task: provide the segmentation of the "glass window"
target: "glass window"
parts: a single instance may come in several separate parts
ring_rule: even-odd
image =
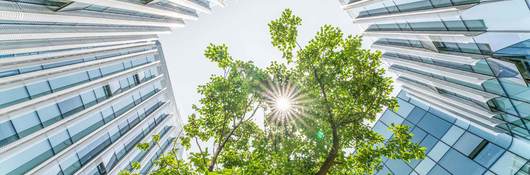
[[[104,124],[100,113],[96,113],[87,117],[82,121],[70,127],[69,128],[70,133],[72,136],[72,140],[74,140],[74,142],[79,140],[85,136],[91,133]]]
[[[122,63],[118,63],[110,66],[108,66],[101,68],[101,71],[102,75],[106,75],[110,74],[123,70],[124,68]]]
[[[400,115],[401,116],[408,116],[409,113],[413,110],[414,106],[403,100],[399,99],[398,100],[399,107],[396,113]]]
[[[432,168],[435,164],[436,163],[429,158],[426,158],[417,165],[419,166],[416,166],[415,170],[420,174],[427,174]]]
[[[412,132],[413,135],[412,140],[414,143],[418,143],[422,141],[427,134],[426,132],[425,132],[421,129],[417,127],[413,129]]]
[[[32,66],[21,68],[20,67],[19,71],[21,74],[24,73],[32,72],[40,70],[42,70],[42,67],[39,65],[35,66]]]
[[[82,100],[84,105],[85,105],[85,108],[91,107],[92,106],[96,104],[97,104],[96,96],[95,95],[94,91],[89,91],[87,92],[86,92],[82,94],[81,95]]]
[[[481,175],[484,173],[485,169],[464,155],[463,155],[459,153],[455,150],[454,149],[450,149],[446,154],[440,161],[439,164],[449,171],[451,173],[455,174],[476,175]]]
[[[484,24],[483,20],[465,20],[464,22],[467,27],[470,31],[485,31],[487,29],[485,24]]]
[[[73,143],[72,142],[70,139],[70,137],[68,134],[66,130],[65,130],[53,136],[49,137],[50,144],[51,144],[53,149],[55,153],[58,153]]]
[[[60,165],[62,169],[64,174],[73,174],[82,167],[77,156],[77,154],[73,154],[60,161]]]
[[[114,119],[115,115],[114,116],[114,112],[112,108],[113,107],[109,107],[107,108],[102,110],[101,113],[103,117],[105,123],[107,123]]]
[[[430,151],[438,141],[436,138],[430,135],[426,135],[428,136],[424,138],[424,139],[420,144],[421,146],[426,147],[426,153],[429,153]]]
[[[465,25],[463,21],[459,20],[455,21],[444,21],[444,23],[447,27],[449,31],[466,31],[468,30]]]
[[[44,81],[40,82],[28,85],[27,88],[29,93],[32,98],[34,98],[51,93],[51,91],[50,86],[49,86],[47,81]]]
[[[427,174],[430,175],[451,175],[451,174],[438,165],[437,165]]]
[[[447,7],[452,6],[452,4],[450,0],[430,0],[432,3],[434,7],[438,8],[443,7]]]
[[[454,123],[456,119],[457,118],[455,118],[448,114],[444,112],[442,112],[434,108],[430,108],[429,111],[429,112],[438,117],[450,122],[450,123]]]
[[[47,140],[40,142],[33,145],[28,149],[21,152],[17,155],[8,159],[3,162],[0,162],[1,166],[0,167],[1,172],[6,172],[6,174],[23,174],[40,164],[48,159],[53,156],[53,152],[52,152]]]
[[[389,160],[384,164],[395,174],[408,174],[413,170],[401,160],[397,159],[398,160]]]
[[[421,128],[425,130],[426,132],[431,134],[438,138],[442,138],[445,134],[451,125],[451,124],[429,113],[428,112],[418,124]]]
[[[422,22],[410,23],[410,27],[411,26],[413,30],[418,31],[445,31],[447,30],[442,22],[437,21],[435,22]]]
[[[121,135],[119,131],[119,128],[116,126],[109,128],[109,134],[111,138],[112,143],[113,142],[117,141],[117,140]]]
[[[445,153],[449,150],[449,146],[442,142],[438,142],[434,147],[427,155],[435,161],[439,161]]]
[[[85,72],[81,72],[57,78],[56,78],[49,81],[52,88],[52,89],[57,90],[63,89],[88,80],[88,74]]]
[[[95,94],[98,102],[100,102],[106,99],[107,97],[103,88],[101,87],[97,87],[99,88],[94,89]]]
[[[59,108],[63,115],[63,117],[67,117],[75,113],[84,109],[82,101],[80,97],[81,96],[77,96],[75,97],[74,97],[64,101],[58,103]]]
[[[423,117],[426,112],[426,111],[420,108],[416,107],[410,112],[410,113],[407,117],[406,119],[411,122],[415,124],[417,124]]]
[[[464,132],[464,130],[460,128],[455,125],[450,128],[450,129],[444,136],[441,140],[450,145],[453,145],[460,137]]]
[[[18,137],[12,124],[11,121],[7,120],[9,121],[0,122],[0,147],[4,145],[6,145],[18,139]]]
[[[380,120],[387,125],[396,124],[401,124],[404,119],[399,116],[391,111],[392,110],[386,110],[382,116],[381,116]]]
[[[60,120],[61,120],[61,114],[56,104],[49,106],[37,110],[38,115],[44,127],[48,126]]]
[[[19,87],[11,89],[0,91],[0,107],[4,107],[9,106],[13,104],[28,100],[29,98],[29,96],[26,90],[25,86],[21,86],[23,87]]]
[[[102,76],[100,70],[101,69],[96,69],[88,71],[89,78],[92,80],[95,79],[100,78]]]
[[[491,143],[489,143],[489,145],[488,143],[475,158],[474,160],[486,167],[488,167],[496,161],[498,157],[499,157],[504,153],[504,149],[501,148]]]
[[[13,118],[12,120],[13,124],[19,136],[22,137],[26,136],[42,128],[42,126],[36,112],[30,112],[32,113],[25,114],[21,116]]]
[[[476,136],[475,135],[468,132],[465,132],[462,136],[457,142],[454,146],[454,148],[460,151],[467,156],[471,154],[470,153],[483,141],[483,139]]]

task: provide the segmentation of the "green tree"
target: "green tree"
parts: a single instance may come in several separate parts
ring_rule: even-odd
[[[314,161],[321,161],[320,166],[316,174],[326,174],[330,172],[342,173],[370,174],[380,167],[382,155],[390,158],[407,160],[424,158],[424,148],[410,141],[411,135],[407,127],[399,125],[391,127],[394,135],[386,145],[380,135],[371,130],[367,123],[373,122],[377,114],[381,112],[386,107],[397,110],[397,101],[390,95],[392,91],[392,80],[384,76],[385,72],[381,65],[381,53],[368,50],[361,48],[361,38],[357,36],[345,36],[339,28],[328,25],[324,25],[312,40],[303,47],[297,44],[296,37],[297,28],[301,23],[300,18],[293,15],[290,10],[285,10],[279,19],[272,21],[269,25],[273,45],[283,52],[284,58],[290,63],[292,58],[285,52],[295,52],[293,45],[298,45],[292,71],[295,76],[291,81],[303,90],[304,94],[313,100],[304,107],[311,115],[309,122],[323,133],[323,141],[318,143],[313,150],[320,150],[327,149],[325,155],[317,151]],[[355,148],[355,152],[347,153],[344,148]],[[314,128],[309,128],[308,133],[314,132]],[[342,164],[333,169],[335,164]]]

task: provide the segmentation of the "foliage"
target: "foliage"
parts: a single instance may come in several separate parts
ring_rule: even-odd
[[[302,47],[297,43],[298,29],[301,24],[301,19],[293,15],[291,10],[285,10],[279,19],[270,22],[269,27],[273,46],[281,51],[287,64],[272,62],[269,67],[262,69],[252,63],[233,58],[228,52],[228,46],[210,44],[205,51],[205,57],[216,64],[223,71],[223,75],[212,75],[209,82],[196,88],[202,96],[197,105],[192,105],[196,113],[188,115],[188,122],[184,127],[185,135],[178,139],[179,143],[188,150],[193,144],[198,146],[200,152],[190,152],[187,159],[178,159],[175,148],[155,161],[155,170],[152,174],[292,174],[373,174],[381,168],[382,157],[407,160],[425,158],[425,148],[411,142],[412,135],[407,126],[393,125],[389,128],[394,135],[388,139],[371,130],[369,125],[384,108],[398,109],[396,99],[390,95],[392,91],[392,80],[384,76],[385,72],[381,65],[381,53],[360,48],[362,39],[357,36],[345,36],[339,28],[328,25],[324,25],[312,40]],[[273,122],[270,112],[265,114],[264,127],[260,127],[253,119],[259,107],[267,111],[270,107],[265,101],[264,92],[277,86],[293,86],[303,94],[301,113],[293,118],[281,123]],[[200,143],[213,141],[214,147],[212,153]],[[136,147],[146,151],[150,144],[143,143]],[[161,136],[151,138],[158,145]]]

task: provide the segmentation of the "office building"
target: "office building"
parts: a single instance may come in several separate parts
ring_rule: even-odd
[[[383,51],[383,59],[392,73],[397,75],[396,83],[402,88],[399,98],[400,109],[396,112],[387,110],[374,126],[374,130],[388,138],[392,135],[386,129],[391,123],[408,124],[414,134],[414,141],[426,147],[428,159],[408,163],[401,160],[386,160],[380,174],[473,174],[524,175],[530,173],[530,93],[530,8],[530,1],[526,0],[353,0],[342,0],[343,8],[352,18],[353,23],[363,28],[362,37],[370,43],[372,49]]]
[[[222,5],[222,1],[209,0],[13,0],[0,2],[0,174],[116,174],[121,170],[131,168],[131,163],[136,161],[141,163],[142,169],[134,171],[145,175],[154,168],[152,161],[165,152],[178,145],[174,140],[180,130],[180,117],[176,107],[163,52],[156,34],[169,33],[174,28],[183,26],[185,21],[197,19],[199,13],[211,13],[211,6]],[[141,151],[134,146],[143,142],[151,144],[147,151]],[[159,144],[153,142],[150,137],[158,133],[161,137]]]

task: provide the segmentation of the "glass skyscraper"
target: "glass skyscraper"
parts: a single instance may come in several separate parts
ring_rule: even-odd
[[[210,13],[213,5],[223,5],[222,1],[209,0],[13,0],[0,2],[0,174],[117,174],[120,170],[129,169],[132,162],[137,161],[141,163],[143,169],[135,171],[144,175],[154,167],[152,161],[177,143],[173,142],[180,128],[180,117],[176,107],[163,52],[156,34],[169,33],[172,28],[183,26],[185,20],[195,20],[199,12]],[[149,151],[140,151],[134,146],[142,142],[150,143]],[[159,134],[161,137],[159,147],[151,139],[151,135]]]
[[[530,173],[530,88],[528,84],[530,80],[530,1],[524,0],[489,1],[485,0],[342,0],[344,10],[352,17],[353,23],[364,29],[362,34],[367,43],[371,43],[371,48],[383,51],[383,60],[397,77],[396,82],[402,89],[398,96],[400,107],[398,111],[387,110],[375,124],[373,129],[388,138],[393,137],[387,127],[394,123],[409,125],[414,136],[413,140],[427,148],[427,159],[420,161],[405,162],[401,160],[385,160],[383,168],[378,174],[455,174],[469,175],[473,174],[526,175]]]

